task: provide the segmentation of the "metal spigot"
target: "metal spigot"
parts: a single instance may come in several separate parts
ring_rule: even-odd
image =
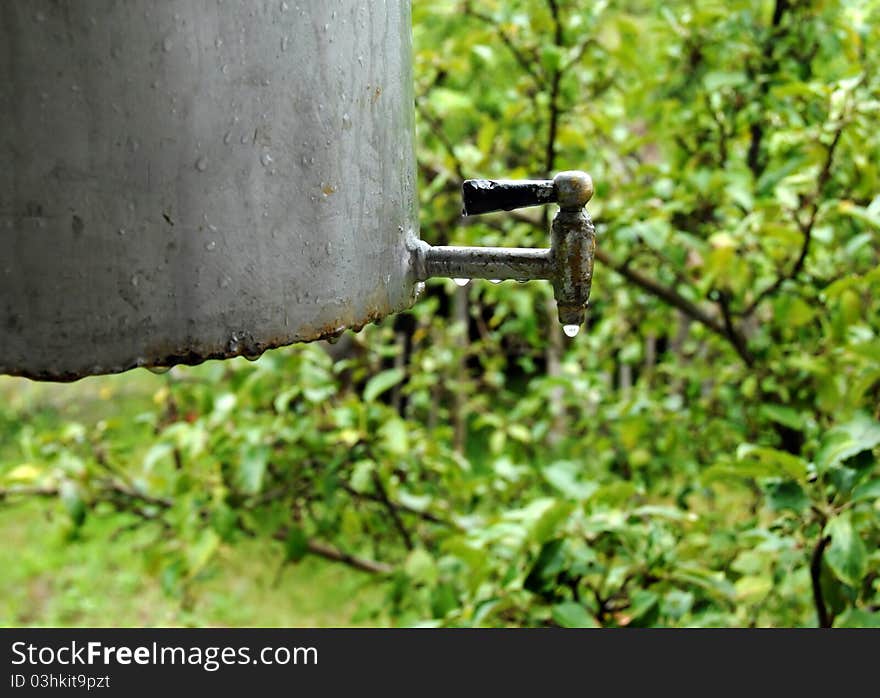
[[[558,173],[553,180],[468,180],[463,183],[463,214],[467,216],[553,203],[558,203],[560,208],[551,225],[551,247],[546,249],[437,246],[421,243],[416,256],[416,273],[420,281],[434,277],[462,279],[480,278],[493,280],[512,279],[520,280],[545,279],[552,282],[560,321],[569,336],[573,336],[585,319],[591,287],[595,249],[595,229],[585,209],[594,192],[592,180],[588,174],[577,170]]]

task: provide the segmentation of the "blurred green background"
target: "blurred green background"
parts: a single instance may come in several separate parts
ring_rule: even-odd
[[[880,625],[880,267],[878,5],[877,1],[581,2],[570,0],[415,0],[413,10],[422,236],[431,243],[545,247],[550,212],[537,209],[461,220],[459,190],[465,177],[544,177],[563,169],[588,169],[597,186],[589,209],[597,224],[599,249],[588,325],[573,341],[561,334],[548,284],[432,281],[415,308],[339,340],[272,351],[253,363],[240,359],[152,375],[145,370],[58,386],[0,378],[0,622],[7,625],[855,626]]]

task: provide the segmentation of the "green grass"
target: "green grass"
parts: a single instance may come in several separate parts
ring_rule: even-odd
[[[143,530],[120,532],[131,519],[111,512],[89,516],[75,540],[68,540],[69,518],[56,501],[34,500],[21,503],[0,502],[0,626],[253,626],[318,627],[375,624],[364,616],[363,609],[379,608],[383,594],[364,574],[312,557],[279,570],[282,552],[276,543],[244,540],[221,548],[218,559],[190,585],[186,596],[167,594],[158,575],[151,572],[145,543],[154,532]],[[64,421],[77,421],[86,426],[132,418],[146,409],[164,380],[143,370],[121,375],[93,378],[66,385],[32,383],[23,379],[0,378],[0,472],[17,464],[22,457],[15,436],[28,426],[36,431],[51,430]]]
[[[368,586],[364,575],[311,557],[279,573],[280,549],[269,544],[247,541],[222,549],[218,562],[194,584],[189,602],[165,594],[160,580],[147,572],[143,552],[138,548],[147,532],[113,535],[126,520],[114,515],[88,518],[77,541],[66,540],[66,516],[52,504],[32,501],[18,506],[4,505],[0,510],[0,570],[0,626],[264,626],[319,627],[352,625],[356,611],[364,605],[376,607],[381,597],[380,590]]]

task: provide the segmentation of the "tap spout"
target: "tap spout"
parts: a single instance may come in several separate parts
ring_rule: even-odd
[[[469,215],[556,202],[560,208],[553,221],[550,235],[551,247],[542,249],[518,248],[431,246],[421,241],[414,250],[414,270],[419,281],[434,277],[465,279],[476,278],[497,280],[512,279],[523,281],[534,279],[549,280],[553,285],[560,323],[567,327],[583,325],[590,295],[596,244],[595,229],[585,207],[593,194],[593,182],[585,172],[570,171],[557,174],[553,180],[498,180],[467,180],[463,186],[464,212]]]

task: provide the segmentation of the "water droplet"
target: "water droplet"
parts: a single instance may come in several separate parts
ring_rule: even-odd
[[[223,40],[220,36],[215,39],[215,47],[219,49],[223,46]]]
[[[490,279],[490,282],[494,284],[497,284],[501,282],[501,280],[499,279]]]
[[[221,72],[224,74],[228,74],[229,70],[229,68],[228,64],[223,64],[221,67]]]
[[[165,37],[162,43],[162,48],[164,52],[169,52],[173,46],[173,39],[169,36]]]
[[[454,282],[457,286],[461,287],[465,287],[470,281],[470,279],[464,278],[453,278]]]
[[[579,325],[563,325],[563,331],[566,336],[570,338],[576,337],[580,329]]]
[[[199,157],[195,164],[196,169],[200,172],[206,171],[207,167],[207,159],[203,156]]]
[[[133,287],[137,287],[139,283],[139,277],[136,273],[130,277],[130,282]]]
[[[228,146],[231,141],[232,136],[231,131],[227,131],[225,135],[224,134],[223,143]]]
[[[284,52],[288,49],[287,48],[289,41],[289,37],[285,36],[281,38],[281,51]]]
[[[350,129],[352,125],[351,118],[348,113],[344,113],[342,117],[342,123],[344,129]]]
[[[252,362],[256,361],[260,358],[261,354],[243,354],[244,358],[249,361]]]
[[[216,242],[214,241],[208,241],[210,242],[206,243],[205,248],[208,251],[213,251],[216,247]]]
[[[147,369],[152,373],[159,375],[167,373],[171,368],[170,366],[148,366]]]
[[[260,161],[263,166],[267,167],[273,162],[273,158],[269,152],[264,152],[260,157]]]

